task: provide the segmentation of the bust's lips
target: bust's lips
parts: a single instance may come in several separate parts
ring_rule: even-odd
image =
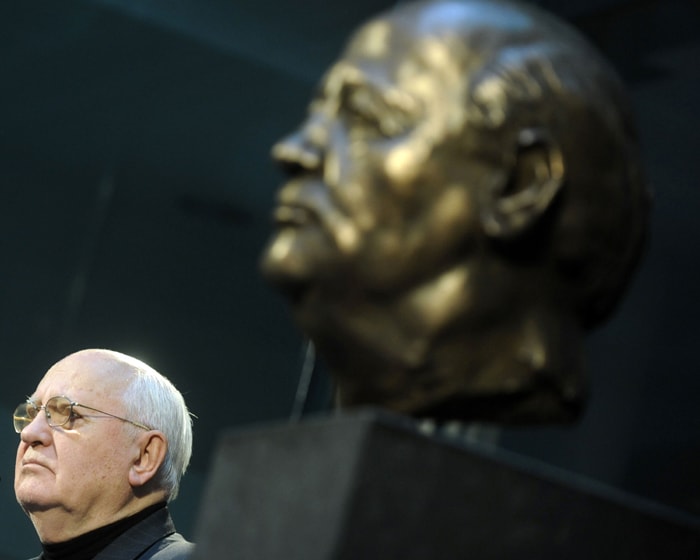
[[[299,227],[318,222],[317,216],[313,210],[301,204],[289,204],[285,203],[277,206],[273,212],[273,219],[275,224],[280,227]]]

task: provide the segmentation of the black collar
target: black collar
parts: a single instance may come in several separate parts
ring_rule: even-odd
[[[89,560],[93,558],[120,535],[156,511],[166,507],[165,501],[152,505],[131,516],[94,530],[64,542],[47,544],[42,543],[43,552],[40,560]]]

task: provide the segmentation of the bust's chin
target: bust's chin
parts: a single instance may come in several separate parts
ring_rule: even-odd
[[[299,300],[312,282],[312,276],[308,270],[299,259],[287,258],[282,258],[274,252],[274,239],[263,253],[260,259],[259,265],[260,271],[264,279],[284,296],[288,298],[294,302]]]

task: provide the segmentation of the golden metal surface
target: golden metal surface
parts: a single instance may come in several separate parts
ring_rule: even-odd
[[[523,5],[487,0],[467,0],[404,4],[371,20],[354,34],[340,58],[327,72],[300,128],[274,146],[273,155],[290,177],[280,190],[274,215],[276,228],[260,262],[264,276],[288,297],[298,324],[315,344],[335,379],[338,406],[377,405],[411,415],[450,419],[514,422],[565,421],[575,418],[586,395],[581,342],[586,331],[607,319],[623,292],[644,245],[649,197],[640,169],[634,126],[623,87],[613,71],[576,32],[544,13]]]

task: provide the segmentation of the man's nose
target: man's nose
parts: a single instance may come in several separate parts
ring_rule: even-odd
[[[298,173],[319,171],[322,167],[328,138],[327,126],[318,118],[311,118],[299,129],[276,143],[272,149],[272,158],[281,165],[286,172],[293,175]]]
[[[51,437],[52,429],[49,425],[45,414],[43,411],[39,411],[39,413],[32,419],[30,423],[25,426],[20,433],[20,439],[31,445],[38,443],[47,444]]]

